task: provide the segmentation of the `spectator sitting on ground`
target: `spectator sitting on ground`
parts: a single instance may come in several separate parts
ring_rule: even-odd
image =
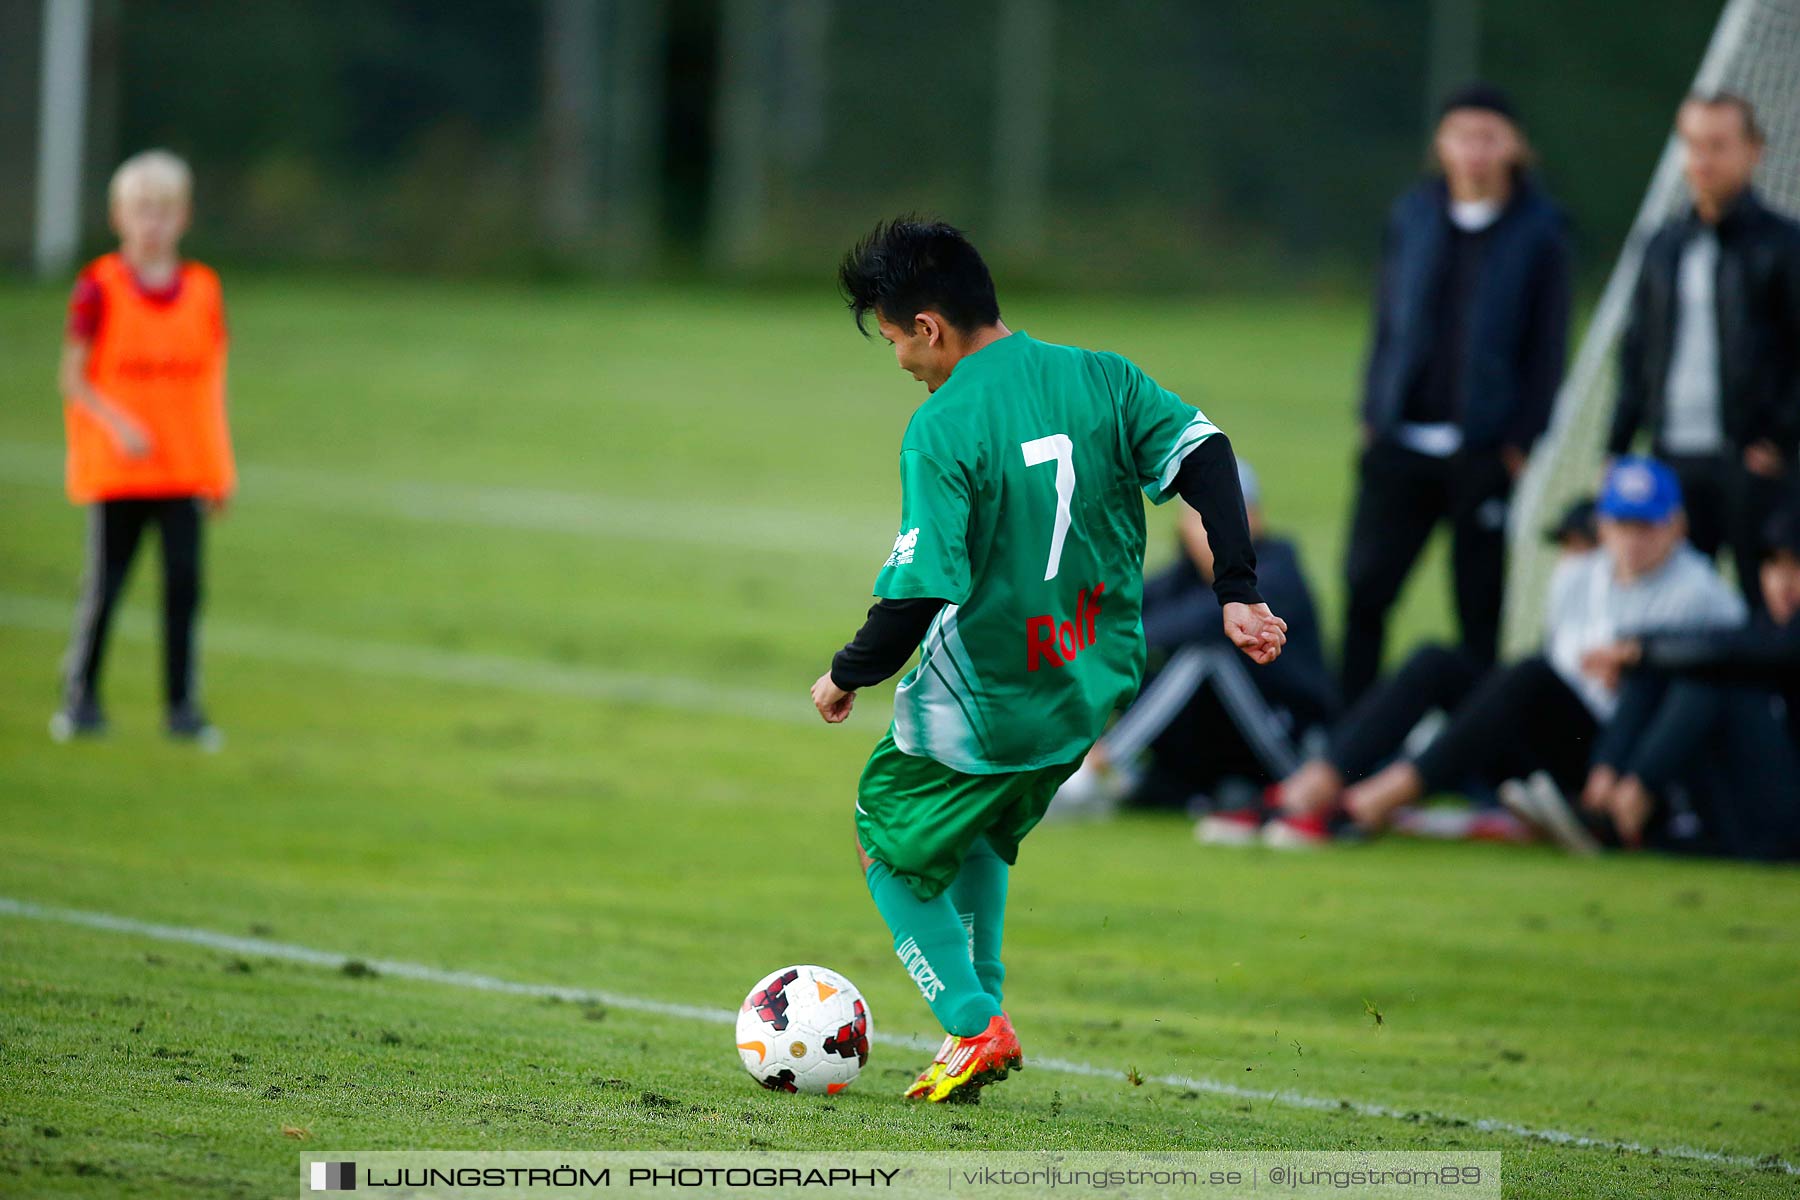
[[[1415,759],[1397,761],[1344,792],[1343,809],[1365,832],[1383,829],[1401,807],[1475,777],[1496,785],[1512,779],[1526,780],[1543,807],[1566,815],[1564,792],[1577,792],[1585,779],[1594,739],[1617,705],[1617,689],[1581,671],[1582,658],[1593,648],[1649,630],[1696,631],[1741,625],[1746,605],[1702,556],[1685,544],[1679,485],[1671,469],[1652,459],[1624,458],[1608,471],[1598,506],[1601,549],[1562,562],[1552,579],[1544,652],[1488,673],[1430,744]],[[1561,824],[1544,817],[1554,832]]]
[[[1742,858],[1773,860],[1800,858],[1800,497],[1793,497],[1766,522],[1759,575],[1765,610],[1746,628],[1702,633],[1651,633],[1590,651],[1584,661],[1589,672],[1607,680],[1624,674],[1619,710],[1600,740],[1581,802],[1589,821],[1609,824],[1625,847],[1651,844]]]
[[[1259,589],[1289,622],[1287,648],[1274,663],[1252,668],[1232,658],[1237,652],[1223,636],[1220,607],[1211,587],[1213,556],[1202,521],[1192,509],[1180,505],[1178,532],[1182,550],[1173,563],[1145,582],[1143,628],[1150,655],[1166,659],[1162,667],[1089,754],[1081,769],[1060,789],[1048,816],[1063,819],[1106,816],[1128,799],[1146,805],[1185,804],[1197,794],[1231,790],[1233,782],[1254,797],[1267,782],[1293,770],[1302,738],[1331,720],[1336,691],[1325,662],[1315,606],[1293,542],[1268,532],[1255,473],[1240,459],[1239,472],[1256,557]],[[1137,765],[1147,750],[1154,766],[1142,773]]]
[[[1208,840],[1243,842],[1259,830],[1263,843],[1279,848],[1297,848],[1325,842],[1330,836],[1330,820],[1347,784],[1362,780],[1400,751],[1405,741],[1429,714],[1454,711],[1470,694],[1486,673],[1480,662],[1460,648],[1436,644],[1419,648],[1398,671],[1368,693],[1335,725],[1324,752],[1285,777],[1265,797],[1267,808],[1217,814],[1209,819],[1213,826],[1237,825],[1239,836],[1229,837],[1222,830]],[[1594,500],[1586,497],[1573,502],[1546,535],[1565,559],[1590,553],[1599,546]],[[1479,836],[1484,827],[1471,821],[1466,836]]]

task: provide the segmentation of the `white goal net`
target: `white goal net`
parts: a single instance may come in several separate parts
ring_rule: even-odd
[[[1687,204],[1679,146],[1671,135],[1653,175],[1632,228],[1558,396],[1550,429],[1537,448],[1513,504],[1504,645],[1509,654],[1525,653],[1540,643],[1553,551],[1541,534],[1571,500],[1595,489],[1615,399],[1617,357],[1646,239]],[[1692,85],[1695,92],[1730,91],[1753,103],[1768,138],[1756,186],[1768,203],[1790,214],[1800,214],[1800,0],[1728,0]],[[1671,118],[1681,97],[1669,97]]]

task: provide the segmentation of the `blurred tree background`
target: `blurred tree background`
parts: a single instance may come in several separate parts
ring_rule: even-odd
[[[94,0],[85,225],[91,244],[105,243],[104,177],[124,153],[159,144],[189,156],[199,173],[198,252],[231,263],[373,267],[410,272],[817,277],[873,218],[914,207],[967,225],[1010,277],[1060,285],[1193,290],[1329,286],[1358,278],[1373,256],[1384,206],[1422,168],[1433,92],[1445,85],[1445,14],[1467,21],[1461,60],[1515,93],[1550,187],[1572,213],[1589,273],[1609,267],[1719,12],[1708,0],[1257,0],[977,0],[922,9],[812,0]],[[29,257],[37,0],[0,1],[0,121],[0,249],[13,266]]]

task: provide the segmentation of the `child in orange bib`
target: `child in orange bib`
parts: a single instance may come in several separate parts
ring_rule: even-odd
[[[110,193],[112,222],[121,239],[120,250],[95,260],[79,276],[72,299],[60,374],[67,440],[66,482],[70,499],[89,508],[88,558],[66,670],[64,701],[50,728],[57,739],[102,734],[107,726],[98,691],[108,631],[130,565],[146,527],[156,525],[161,540],[164,590],[164,659],[168,733],[215,748],[220,738],[199,707],[194,632],[200,599],[203,512],[222,510],[237,482],[225,414],[226,337],[220,285],[210,268],[178,258],[179,241],[190,219],[191,175],[180,158],[155,150],[128,159],[113,176]]]

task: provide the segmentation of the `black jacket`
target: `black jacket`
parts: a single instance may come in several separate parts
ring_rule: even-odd
[[[1567,223],[1561,211],[1528,176],[1519,181],[1504,211],[1488,231],[1465,338],[1460,425],[1469,449],[1492,449],[1506,444],[1527,450],[1546,428],[1565,365],[1571,289],[1571,255]],[[1377,439],[1387,436],[1401,421],[1408,395],[1426,364],[1437,325],[1435,304],[1441,267],[1450,235],[1448,190],[1442,179],[1427,180],[1402,195],[1391,208],[1384,237],[1371,348],[1366,370],[1362,418]]]
[[[1800,743],[1800,617],[1778,627],[1764,614],[1747,626],[1724,630],[1649,635],[1644,638],[1641,665],[1645,668],[1690,676],[1718,683],[1748,685],[1778,692],[1786,699],[1788,724],[1796,741]]]
[[[1739,448],[1761,440],[1772,440],[1790,461],[1800,449],[1800,226],[1764,206],[1752,191],[1746,191],[1731,205],[1718,224],[1719,256],[1715,292],[1718,325],[1723,429],[1730,444]],[[1620,353],[1618,398],[1608,443],[1610,453],[1624,454],[1641,428],[1660,433],[1679,308],[1678,273],[1683,249],[1701,225],[1692,211],[1659,230],[1648,243]]]

